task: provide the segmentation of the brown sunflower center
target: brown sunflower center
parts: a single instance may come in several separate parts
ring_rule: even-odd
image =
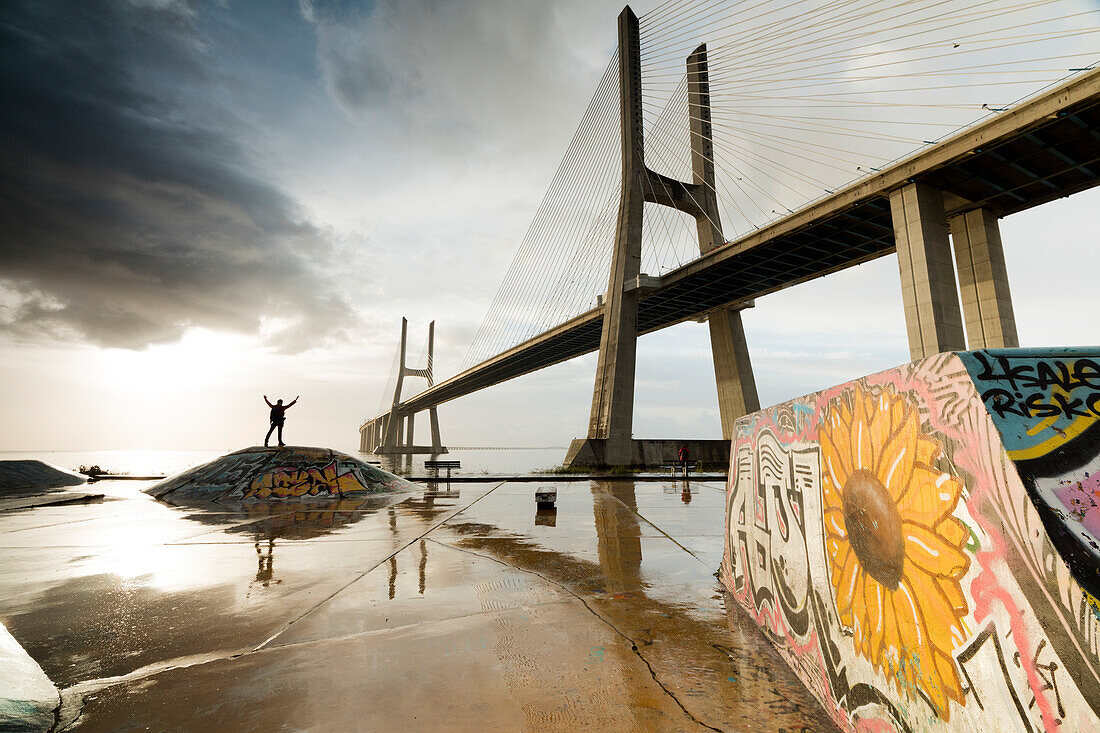
[[[892,590],[896,590],[903,571],[905,555],[900,514],[887,489],[872,472],[860,469],[852,473],[842,490],[844,519],[850,544],[864,570],[878,581]]]

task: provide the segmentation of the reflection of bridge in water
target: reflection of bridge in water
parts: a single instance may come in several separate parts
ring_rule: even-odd
[[[826,119],[800,108],[800,118],[783,103],[827,95],[779,98],[778,108],[762,107],[753,94],[711,93],[732,62],[723,55],[712,70],[704,31],[664,109],[654,106],[652,88],[677,75],[652,59],[668,58],[693,29],[665,5],[643,39],[638,20],[628,7],[620,16],[618,56],[601,85],[561,168],[573,174],[600,136],[599,125],[618,128],[621,175],[616,181],[618,213],[613,229],[600,229],[586,245],[610,255],[610,275],[606,290],[582,291],[592,277],[586,272],[566,272],[544,305],[577,301],[562,282],[579,282],[584,306],[555,322],[557,310],[517,301],[525,253],[522,249],[472,348],[475,363],[437,384],[429,376],[428,388],[405,400],[398,392],[391,406],[361,426],[361,450],[383,453],[412,451],[413,418],[417,412],[430,411],[433,447],[440,447],[436,405],[593,351],[599,354],[588,436],[570,447],[570,460],[579,464],[628,465],[642,462],[640,445],[632,437],[636,337],[691,319],[708,321],[723,434],[729,440],[734,419],[760,407],[740,314],[760,296],[896,252],[912,359],[946,351],[1018,345],[998,222],[1001,218],[1097,185],[1100,176],[1100,69],[1078,68],[1076,75],[1014,106],[990,107],[983,121],[924,145],[895,162],[859,166],[866,175],[847,185],[818,188],[826,194],[758,225],[727,242],[722,215],[736,219],[741,198],[723,187],[730,181],[741,190],[764,185],[729,159],[731,155],[763,176],[770,173],[752,165],[749,151],[731,154],[722,135],[730,116],[753,109],[778,130],[794,119]],[[697,253],[691,260],[653,276],[642,273],[643,243],[671,209],[686,216],[696,229]],[[811,143],[807,166],[836,155],[812,138],[789,142],[799,150]],[[605,264],[605,257],[573,257],[566,269]],[[870,146],[875,137],[849,119],[858,143]],[[681,29],[679,42],[657,32],[668,25]],[[680,171],[680,177],[658,173],[651,165]],[[973,86],[984,94],[995,88],[982,81]],[[476,351],[484,343],[503,345],[499,350]],[[401,375],[405,374],[403,325]],[[878,96],[896,99],[887,87]],[[642,68],[661,72],[648,79]],[[505,333],[494,341],[483,334]],[[547,223],[537,217],[533,230]]]

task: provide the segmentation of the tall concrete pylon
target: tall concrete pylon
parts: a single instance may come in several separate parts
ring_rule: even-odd
[[[618,22],[622,179],[619,211],[608,287],[606,296],[588,436],[589,440],[603,441],[602,462],[612,466],[633,464],[632,430],[639,289],[626,287],[633,281],[637,282],[640,273],[642,226],[645,201],[643,183],[649,171],[644,163],[640,49],[638,19],[628,5],[619,15]]]
[[[361,451],[379,454],[409,454],[413,453],[436,454],[448,453],[441,443],[437,411],[436,407],[428,407],[431,437],[431,446],[415,446],[414,441],[415,412],[403,411],[401,398],[405,377],[418,377],[427,379],[428,387],[433,386],[434,348],[434,320],[429,324],[427,364],[425,369],[412,369],[407,366],[407,319],[403,317],[397,377],[390,410],[384,415],[361,426]]]
[[[706,44],[701,44],[689,57],[687,63],[688,104],[690,123],[693,182],[698,187],[703,216],[697,216],[698,241],[700,253],[704,254],[724,243],[716,191],[707,51]],[[732,439],[735,420],[743,415],[756,411],[760,406],[739,308],[724,307],[707,314],[723,438]]]
[[[605,299],[601,338],[587,441],[575,441],[566,461],[628,466],[642,461],[632,436],[638,306],[647,278],[640,271],[644,203],[651,202],[675,208],[696,217],[700,251],[705,253],[724,242],[715,189],[707,59],[705,43],[687,59],[693,182],[685,183],[654,172],[645,165],[641,83],[640,44],[637,18],[628,5],[618,17],[622,183],[619,212],[608,287]],[[734,419],[760,407],[738,309],[721,308],[708,315],[724,438],[731,438]]]

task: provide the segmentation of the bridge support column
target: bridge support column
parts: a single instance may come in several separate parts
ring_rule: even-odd
[[[429,415],[431,438],[431,447],[436,454],[445,452],[442,446],[438,421],[437,408],[433,407],[429,409]]]
[[[978,209],[951,217],[950,228],[954,249],[969,349],[1014,347],[1019,346],[997,217],[987,210]]]
[[[706,44],[702,44],[687,58],[687,76],[694,197],[701,211],[696,216],[699,250],[703,254],[724,243],[715,185],[714,159],[708,61]],[[707,314],[723,436],[727,440],[732,439],[734,422],[738,417],[759,409],[759,400],[739,308],[722,308]]]
[[[919,183],[912,183],[891,193],[890,200],[911,359],[916,360],[941,352],[966,349],[965,341],[942,193],[938,189]]]
[[[734,425],[737,418],[760,409],[760,405],[739,309],[723,308],[709,314],[708,319],[723,438],[727,440],[733,439]]]
[[[414,437],[414,424],[415,414],[411,413],[407,415],[407,426],[404,445],[407,446],[411,446],[415,444]]]
[[[644,203],[643,179],[648,175],[643,156],[640,49],[637,18],[628,6],[618,18],[622,167],[622,185],[617,227],[604,312],[588,439],[604,441],[603,462],[608,465],[629,465],[634,463],[632,431],[639,289],[627,290],[627,285],[640,274],[642,227]]]

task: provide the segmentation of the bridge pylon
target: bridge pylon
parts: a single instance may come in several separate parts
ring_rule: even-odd
[[[639,300],[651,279],[640,272],[644,203],[655,203],[677,209],[696,217],[700,251],[707,252],[724,242],[715,188],[714,159],[706,44],[699,46],[687,59],[688,93],[693,180],[689,184],[657,173],[645,166],[639,28],[637,18],[628,5],[618,17],[622,182],[620,204],[608,288],[604,299],[602,331],[587,439],[573,441],[565,463],[577,465],[637,465],[647,462],[644,449],[632,436]],[[741,307],[716,309],[708,317],[724,440],[731,439],[735,418],[760,408],[740,315]]]
[[[390,411],[360,426],[360,451],[378,454],[444,454],[449,451],[441,444],[437,408],[433,406],[428,408],[431,438],[431,446],[417,446],[414,442],[414,428],[416,412],[403,408],[401,397],[405,377],[425,378],[429,387],[433,386],[434,346],[434,320],[429,325],[426,369],[410,369],[407,364],[407,319],[403,317],[399,351],[397,376]]]

